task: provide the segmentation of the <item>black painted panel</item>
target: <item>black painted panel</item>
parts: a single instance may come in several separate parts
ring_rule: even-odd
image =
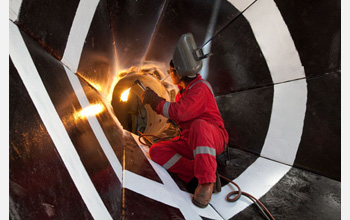
[[[131,136],[131,134],[130,134],[124,139],[128,140],[125,146],[125,169],[132,172],[152,180],[162,183],[162,182],[152,167],[143,153],[140,148]]]
[[[188,0],[173,0],[167,2],[162,15],[157,26],[156,33],[152,42],[146,58],[149,61],[164,62],[168,64],[171,58],[177,42],[181,35],[190,31],[194,36],[198,47],[203,46],[212,14],[215,6],[214,1]],[[239,14],[239,13],[231,4],[226,1],[222,1],[218,8],[219,12],[213,32],[216,33],[226,26],[233,18]]]
[[[307,76],[318,75],[335,71],[340,69],[341,63],[340,50],[341,52],[341,1],[339,0],[332,1],[324,0],[299,1],[295,0],[286,1],[282,0],[275,0],[276,3],[287,25],[298,51]]]
[[[111,85],[114,79],[115,74],[115,67],[116,63],[115,59],[114,48],[115,43],[113,42],[112,37],[109,16],[107,12],[107,7],[106,0],[101,0],[98,5],[95,12],[91,25],[86,37],[83,48],[78,69],[79,75],[89,82],[96,86],[99,92],[106,97],[109,91]]]
[[[107,0],[108,4],[108,8],[112,30],[112,37],[115,44],[117,57],[116,58],[118,71],[126,69],[134,65],[139,66],[146,52],[151,39],[163,6],[164,0],[140,1],[133,1],[121,0],[119,1]]]
[[[63,219],[69,216],[74,219],[93,219],[75,186],[48,133],[12,62],[10,62],[9,103],[9,138],[10,142],[9,157],[9,185],[10,207],[10,217],[25,219],[51,219],[49,218]]]
[[[254,163],[259,156],[254,154],[249,153],[246,151],[240,150],[236,148],[228,148],[227,151],[217,156],[217,162],[218,164],[217,171],[219,174],[224,176],[233,180],[240,176],[250,165]],[[229,183],[225,180],[221,178],[222,187],[223,186]]]
[[[150,45],[146,58],[147,61],[163,62],[168,65],[171,59],[177,42],[182,34],[189,32],[193,34],[198,47],[202,44],[204,40],[208,23],[210,18],[212,2],[202,1],[172,0],[167,2],[158,24],[154,38]],[[202,7],[197,7],[199,3]]]
[[[212,53],[214,54],[210,59],[210,67],[209,72],[213,73],[209,75],[208,79],[211,83],[217,95],[254,88],[262,87],[273,83],[270,73],[265,60],[256,41],[249,24],[245,18],[241,16],[226,28],[224,30],[218,37],[214,38],[212,42]]]
[[[129,220],[152,219],[185,219],[179,209],[175,208],[151,199],[127,189],[125,189],[125,207],[124,218]]]
[[[232,5],[226,1],[222,1],[219,10],[216,25],[213,31],[214,35],[220,31],[220,34],[214,37],[211,41],[211,51],[214,55],[210,57],[208,80],[211,84],[216,95],[226,94],[235,91],[258,87],[273,83],[264,58],[256,41],[249,24],[243,16],[239,16],[239,18],[230,23],[240,13]],[[182,34],[189,32],[193,33],[198,47],[203,46],[215,1],[169,1],[158,24],[156,34],[151,44],[146,59],[149,61],[154,61],[168,63],[172,56],[176,43]]]
[[[339,180],[341,179],[341,80],[340,73],[332,73],[320,77],[308,79],[308,97],[307,108],[304,123],[303,133],[294,166],[303,168],[325,176]]]
[[[53,54],[60,59],[62,58],[71,27],[79,2],[79,0],[71,0],[49,1],[44,2],[39,0],[34,1],[32,0],[23,0],[20,12],[18,23],[22,30],[23,30],[33,38],[37,40],[41,45]]]
[[[216,98],[226,128],[229,134],[229,146],[253,153],[259,155],[263,146],[269,126],[270,118],[272,109],[273,91],[273,87],[268,87],[264,88],[243,91],[217,97]]]
[[[309,219],[329,220],[330,219],[341,219],[341,183],[337,181],[295,168],[292,168],[268,193],[263,196],[260,200],[276,219],[292,220]],[[232,220],[250,219],[261,220],[266,219],[253,204],[232,218]]]
[[[113,204],[120,204],[121,200],[121,184],[114,172],[109,171],[111,166],[86,118],[76,118],[76,113],[82,109],[70,83],[62,64],[49,54],[34,41],[24,34],[23,36],[34,63],[39,73],[52,102],[55,106],[56,110],[62,121],[75,148],[78,153],[83,164],[92,181],[110,213],[115,216],[119,216],[121,207]],[[82,86],[88,86],[83,84]]]

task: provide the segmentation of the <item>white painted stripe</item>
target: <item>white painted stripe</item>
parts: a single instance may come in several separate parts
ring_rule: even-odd
[[[228,0],[228,2],[230,2],[235,8],[241,12],[245,10],[248,6],[254,2],[256,0]]]
[[[74,183],[83,199],[91,214],[96,219],[112,219],[109,213],[95,188],[84,167],[76,150],[67,133],[45,88],[23,40],[21,35],[16,25],[9,21],[10,39],[9,49],[11,58],[36,108],[62,159]]]
[[[176,154],[166,162],[163,166],[164,168],[168,170],[169,169],[175,164],[176,164],[176,162],[182,158],[182,156],[178,154]]]
[[[148,151],[150,149],[147,147],[142,145],[138,140],[138,136],[132,134],[135,140],[138,144],[153,168],[156,172],[164,184],[158,184],[164,186],[168,190],[169,194],[167,194],[174,201],[176,205],[175,207],[179,208],[182,214],[184,215],[185,219],[201,219],[199,215],[207,218],[214,219],[218,219],[218,220],[222,219],[220,215],[210,206],[203,209],[198,207],[193,204],[191,200],[193,195],[184,191],[180,190],[176,183],[165,169],[150,159]],[[163,200],[162,196],[165,194],[163,193],[160,195],[150,195],[158,197],[156,200],[166,204],[166,203],[170,198],[166,198]],[[134,188],[137,192],[143,195],[148,192],[141,191],[140,189]],[[157,192],[157,186],[155,186],[155,192]]]
[[[22,4],[22,0],[10,0],[9,3],[9,19],[13,21],[14,22],[18,20],[18,17],[20,13],[20,9]]]
[[[215,0],[215,2],[213,6],[212,12],[207,30],[204,42],[205,43],[212,38],[218,15],[220,9],[221,1],[223,0]],[[202,60],[203,66],[202,71],[201,69],[200,73],[203,79],[207,79],[208,75],[209,67],[209,61],[210,57],[207,58]],[[209,54],[211,50],[211,41],[210,41],[202,48],[204,54]]]
[[[265,139],[265,143],[261,152],[261,156],[262,156],[291,165],[293,165],[298,149],[301,140],[303,128],[303,122],[305,117],[307,98],[307,84],[305,79],[274,85],[274,96],[271,116],[269,129]]]
[[[98,141],[113,169],[120,181],[122,182],[122,167],[120,162],[116,156],[113,150],[113,149],[104,133],[103,129],[102,129],[100,124],[95,116],[90,116],[88,117],[87,118],[89,123]],[[69,79],[81,106],[83,108],[90,106],[90,104],[86,95],[77,76],[65,67],[64,67],[67,75]]]
[[[305,74],[299,56],[287,27],[274,1],[272,0],[259,0],[248,10],[243,14],[250,24],[254,34],[268,65],[274,83],[278,83],[296,79],[304,78]],[[299,144],[302,131],[305,114],[307,94],[306,80],[300,80],[293,83],[289,82],[275,86],[273,107],[269,129],[262,152],[263,156],[270,157],[279,161],[284,161],[289,164],[293,164]],[[245,191],[259,198],[267,192],[289,171],[290,167],[261,158],[254,162],[235,182]],[[227,220],[251,204],[250,200],[242,198],[234,204],[225,201],[225,195],[233,189],[227,185],[222,190],[220,194],[214,194],[211,203],[220,214]],[[229,0],[238,10],[242,11],[254,0]],[[291,142],[280,148],[281,138],[286,138],[287,134],[292,136],[293,142],[289,137],[285,140]],[[282,106],[292,100],[287,109]],[[279,134],[277,129],[281,129]]]
[[[257,198],[261,197],[267,192],[290,170],[290,166],[285,165],[266,159],[262,158],[258,158],[250,167],[237,178],[233,181],[239,185],[242,191],[247,192]],[[237,201],[233,203],[231,202],[227,202],[225,198],[227,194],[232,191],[237,190],[231,183],[222,187],[222,192],[213,194],[212,199],[210,203],[220,214],[225,219],[229,219],[247,207],[252,204],[251,200],[243,196]]]
[[[70,32],[64,53],[61,61],[73,72],[77,72],[84,43],[89,29],[99,1],[100,0],[81,0],[79,3],[73,23]]]
[[[127,170],[124,170],[125,179],[124,180],[124,188],[126,188],[147,197],[152,199],[166,204],[173,207],[177,207],[176,203],[173,199],[173,195],[169,192],[165,185],[141,176]]]
[[[305,78],[305,74],[300,58],[288,29],[274,1],[272,0],[259,0],[243,14],[250,24],[257,41],[265,58],[271,74],[274,84],[296,79]],[[289,85],[275,85],[273,104],[269,128],[262,151],[262,155],[269,158],[289,164],[293,164],[296,156],[303,130],[303,126],[306,108],[307,92],[307,85],[305,80],[298,80],[301,82],[295,83],[288,82]],[[231,0],[230,2],[238,5],[242,10],[243,0]],[[284,140],[280,139],[286,137],[290,134],[290,138]]]
[[[273,82],[278,83],[295,79],[304,78],[305,76],[304,69],[301,63],[299,55],[289,31],[277,6],[273,0],[258,0],[255,4],[246,11],[244,15],[249,22],[256,39],[266,60]]]
[[[259,0],[248,10],[243,14],[249,22],[269,68],[274,84],[290,80],[301,78],[305,78],[305,73],[295,46],[288,29],[274,1],[272,0]],[[301,138],[306,108],[307,96],[307,85],[305,79],[295,83],[291,82],[283,83],[287,85],[275,85],[273,103],[270,124],[261,155],[278,161],[292,165],[294,162]]]
[[[264,56],[268,65],[274,83],[278,83],[291,80],[305,77],[304,69],[301,63],[299,55],[295,47],[293,40],[287,27],[274,1],[272,0],[258,0],[254,5],[247,10],[243,14],[248,21]],[[229,2],[235,6],[238,10],[242,11],[250,4],[255,1],[251,0],[250,1],[242,0],[229,0]]]

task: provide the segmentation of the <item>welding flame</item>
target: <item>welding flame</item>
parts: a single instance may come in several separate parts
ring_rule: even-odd
[[[131,88],[130,88],[126,90],[121,94],[120,100],[124,102],[127,102],[128,100],[129,93]]]
[[[101,104],[95,104],[84,108],[78,112],[76,114],[76,118],[81,118],[97,115],[103,111],[104,110],[104,106]]]

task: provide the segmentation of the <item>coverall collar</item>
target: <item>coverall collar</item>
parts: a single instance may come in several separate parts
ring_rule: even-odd
[[[200,74],[197,74],[196,78],[187,85],[186,88],[184,88],[178,85],[178,87],[180,91],[180,92],[182,95],[184,91],[185,92],[191,85],[200,80],[202,80],[202,78]]]

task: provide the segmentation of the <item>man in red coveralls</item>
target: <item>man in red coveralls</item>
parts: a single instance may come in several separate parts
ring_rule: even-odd
[[[183,76],[179,75],[174,67],[174,63],[170,61],[170,75],[174,84],[178,86],[180,90],[175,99],[175,102],[169,102],[158,96],[152,89],[147,89],[142,95],[143,104],[149,104],[155,112],[175,121],[182,130],[179,141],[163,141],[152,145],[149,152],[151,159],[165,168],[169,171],[177,174],[179,178],[183,180],[187,183],[191,181],[194,177],[198,179],[198,185],[196,189],[192,200],[195,205],[199,207],[204,208],[209,204],[214,187],[214,184],[220,179],[216,175],[217,164],[216,160],[216,156],[222,153],[228,142],[228,134],[224,127],[224,123],[222,119],[210,84],[202,78],[199,74],[195,74],[188,76]]]

